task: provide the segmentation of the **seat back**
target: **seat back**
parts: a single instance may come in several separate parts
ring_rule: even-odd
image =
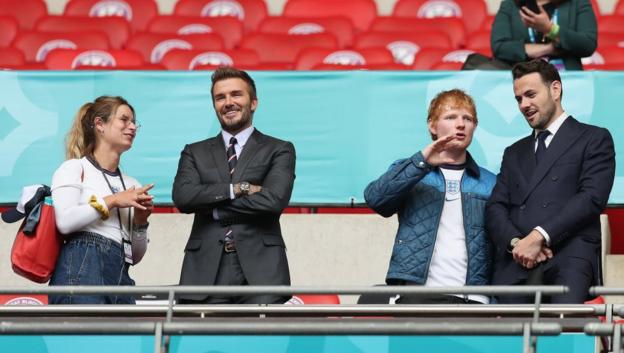
[[[334,294],[317,294],[313,295],[309,294],[294,294],[291,299],[284,304],[298,305],[315,304],[327,304],[336,305],[340,304],[340,300],[338,295]]]
[[[6,68],[10,68],[26,64],[26,60],[24,55],[19,49],[15,48],[0,48],[0,69]]]
[[[402,17],[429,18],[442,18],[455,17],[462,20],[468,33],[473,32],[481,28],[482,24],[487,16],[487,10],[485,1],[481,0],[399,0],[395,5],[393,12],[393,16]]]
[[[603,33],[624,33],[624,15],[612,15],[608,16],[602,16],[598,19],[597,23],[599,35],[598,38],[599,42],[601,38],[600,38]]]
[[[447,18],[428,19],[424,18],[380,17],[372,22],[370,32],[403,32],[407,29],[413,32],[419,32],[440,31],[446,33],[451,41],[453,48],[461,48],[466,43],[466,30],[464,24],[460,19],[451,17]]]
[[[390,64],[394,64],[394,59],[391,53],[387,50],[383,48],[373,48],[354,50],[339,50],[316,48],[303,49],[297,58],[295,68],[297,70],[310,70],[321,64],[355,66],[377,65]]]
[[[414,60],[414,63],[412,67],[415,70],[431,70],[436,65],[442,65],[439,63],[464,63],[468,55],[469,55],[475,52],[471,50],[456,50],[450,51],[445,49],[429,48],[425,48],[418,52]]]
[[[143,55],[143,59],[148,63],[159,63],[167,52],[174,49],[193,50],[191,49],[206,50],[223,50],[224,46],[221,38],[218,34],[212,33],[180,35],[153,33],[142,32],[138,33],[131,37],[126,46],[126,49],[134,50],[139,52]]]
[[[28,30],[33,29],[36,21],[40,18],[48,13],[46,3],[42,0],[0,0],[0,16],[7,15],[13,17],[18,22],[20,29]]]
[[[5,16],[0,16],[0,48],[9,47],[16,35],[18,31],[19,26],[17,21],[11,16],[3,15]]]
[[[268,16],[268,10],[266,4],[263,0],[179,0],[176,4],[174,11],[174,15],[190,16],[213,17],[232,17],[237,18],[244,23],[244,27],[246,31],[255,31],[262,20]]]
[[[488,53],[488,56],[491,56],[491,31],[485,31],[481,30],[473,33],[468,36],[467,41],[465,47],[472,50]]]
[[[406,65],[412,65],[415,56],[421,48],[427,47],[430,48],[442,48],[450,50],[453,48],[450,40],[446,34],[438,31],[431,31],[429,32],[372,32],[364,33],[358,36],[354,47],[355,49],[374,48],[385,48],[391,52],[396,63],[400,63]]]
[[[347,17],[339,16],[337,17],[269,17],[262,21],[259,27],[258,31],[264,33],[288,34],[295,35],[306,35],[320,33],[330,33],[337,39],[339,47],[343,48],[352,46],[354,38],[354,28],[352,23]]]
[[[153,33],[175,34],[180,35],[211,33],[217,33],[222,37],[225,48],[232,49],[238,45],[242,39],[243,35],[243,23],[234,17],[209,17],[187,16],[156,16],[149,24],[147,30]]]
[[[372,21],[377,15],[377,10],[376,3],[371,0],[338,0],[330,1],[308,0],[289,0],[285,6],[283,12],[283,17],[329,17],[344,16],[349,18],[357,31],[362,32],[368,30]]]
[[[125,18],[129,23],[133,32],[145,30],[149,21],[158,14],[158,8],[155,0],[70,0],[66,5],[63,14],[71,16],[106,17],[118,17]]]
[[[52,51],[46,58],[45,63],[46,67],[51,70],[72,70],[81,69],[85,67],[93,68],[98,67],[113,69],[120,67],[127,67],[142,66],[144,62],[141,54],[135,51],[123,50],[99,50],[81,49],[77,50],[67,49],[60,49]]]
[[[104,33],[108,37],[111,48],[116,49],[121,49],[128,39],[131,31],[128,23],[125,19],[118,17],[107,17],[63,16],[44,16],[35,24],[35,30],[43,32],[74,32],[79,33],[85,31],[96,31]]]
[[[103,34],[99,32],[88,32],[86,31],[78,33],[66,32],[61,33],[28,31],[18,33],[13,43],[13,47],[20,49],[25,55],[27,62],[43,62],[50,51],[57,49],[100,49],[105,50],[109,49],[108,38]]]
[[[253,50],[258,53],[261,63],[266,64],[273,63],[294,65],[295,60],[300,52],[306,48],[315,48],[338,49],[337,40],[331,35],[327,33],[320,33],[297,37],[295,41],[291,35],[279,34],[252,33],[244,38],[241,44],[240,48]]]
[[[223,50],[219,51],[213,50],[209,51],[197,50],[182,50],[174,49],[167,53],[162,59],[161,64],[169,70],[194,70],[200,66],[204,68],[209,65],[215,68],[222,66],[234,66],[238,68],[245,67],[252,67],[259,64],[260,60],[258,54],[251,50],[240,49],[236,50]]]

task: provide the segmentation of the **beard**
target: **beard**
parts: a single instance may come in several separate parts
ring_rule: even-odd
[[[247,127],[251,124],[253,113],[250,106],[244,106],[241,110],[241,118],[237,120],[233,120],[220,117],[223,115],[232,110],[232,109],[217,114],[222,129],[234,135],[235,134]]]

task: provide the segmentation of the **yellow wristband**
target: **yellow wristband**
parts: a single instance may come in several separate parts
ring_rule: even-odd
[[[560,27],[558,24],[554,23],[553,23],[551,27],[550,31],[547,35],[548,38],[552,40],[555,40],[559,35]]]
[[[94,195],[92,195],[89,200],[89,205],[93,207],[100,215],[102,220],[104,220],[108,219],[110,215],[109,210],[102,205],[97,201],[97,197]]]

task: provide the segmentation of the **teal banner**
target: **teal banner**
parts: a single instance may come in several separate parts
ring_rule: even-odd
[[[258,88],[259,106],[254,118],[254,126],[264,133],[294,142],[297,152],[297,176],[291,204],[340,204],[363,203],[363,191],[368,183],[379,176],[395,159],[409,157],[431,142],[426,123],[428,103],[439,91],[457,87],[465,90],[476,99],[479,124],[470,151],[479,164],[498,174],[504,148],[531,132],[514,99],[510,72],[381,72],[347,71],[343,72],[252,72]],[[0,203],[16,203],[23,185],[38,183],[49,184],[54,171],[64,159],[64,138],[80,105],[100,95],[122,95],[133,105],[142,126],[132,149],[123,155],[121,169],[144,184],[155,182],[154,194],[159,204],[171,204],[171,190],[180,153],[185,144],[216,135],[220,128],[210,100],[210,72],[50,72],[18,72],[0,71]],[[567,112],[581,121],[608,128],[614,137],[618,162],[615,184],[609,202],[613,204],[624,203],[623,164],[624,126],[621,122],[621,101],[624,96],[624,72],[565,72],[563,76],[563,105]]]
[[[523,353],[523,338],[514,336],[293,336],[172,336],[169,353],[392,353],[415,352],[457,353]],[[103,336],[0,336],[0,344],[4,352],[51,353],[154,353],[154,336]],[[591,353],[595,351],[595,338],[581,333],[571,334],[566,333],[559,336],[547,337],[539,337],[537,343],[537,352]]]

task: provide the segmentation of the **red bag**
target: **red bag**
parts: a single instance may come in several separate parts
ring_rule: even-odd
[[[35,229],[33,234],[29,235],[25,234],[24,230],[27,220],[24,220],[18,232],[11,251],[11,261],[14,272],[26,278],[38,283],[44,283],[48,282],[54,271],[62,243],[62,239],[56,227],[54,210],[51,197],[46,197],[44,202],[41,203],[40,215],[38,224]]]

